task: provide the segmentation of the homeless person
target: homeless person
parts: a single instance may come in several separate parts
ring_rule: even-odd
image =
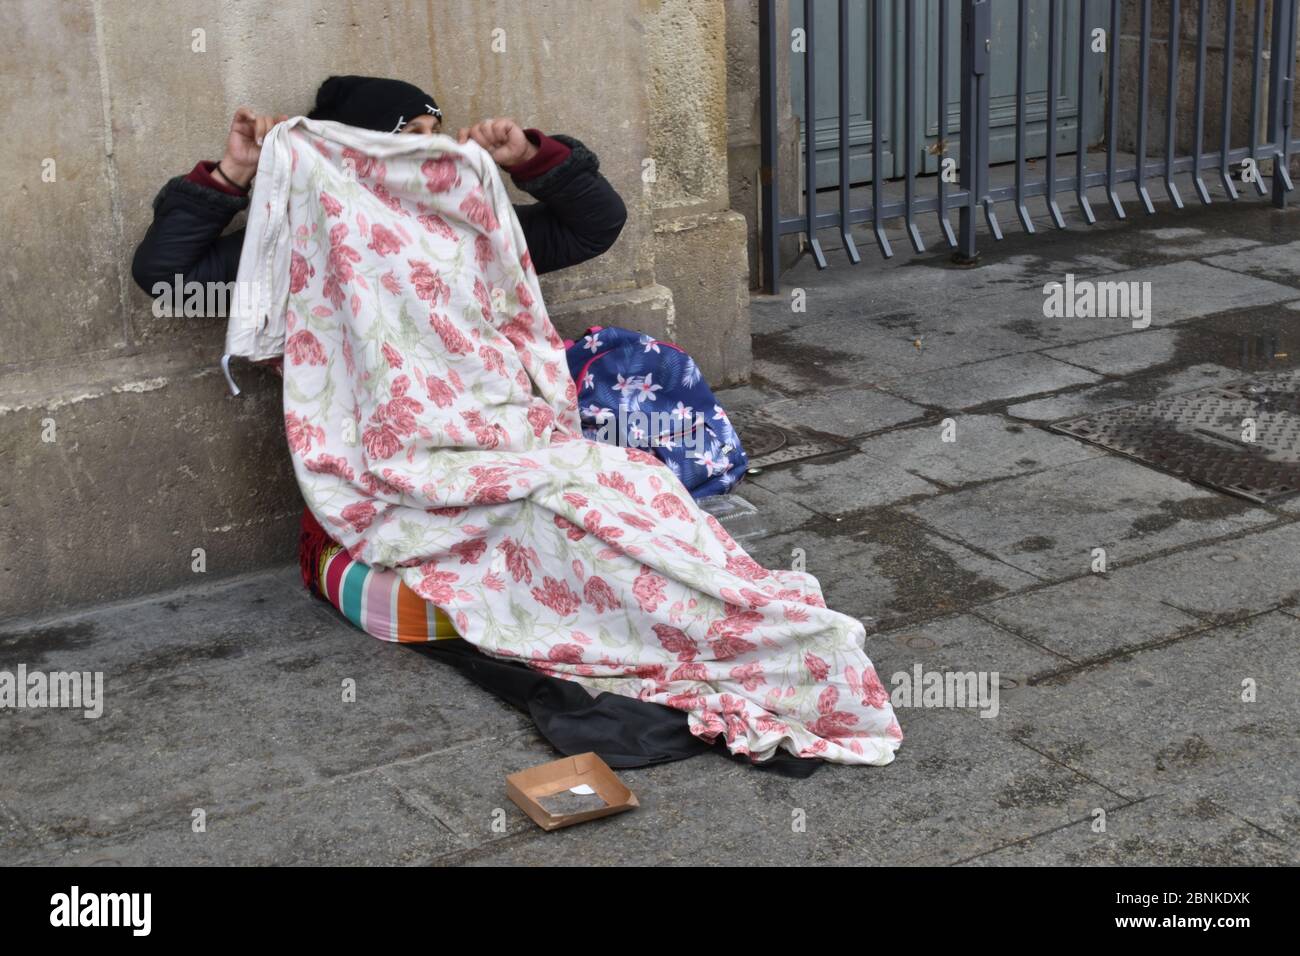
[[[602,692],[686,713],[688,733],[759,764],[779,753],[845,763],[888,764],[902,738],[887,695],[864,649],[862,624],[825,607],[817,580],[801,572],[764,569],[750,558],[653,454],[583,438],[576,389],[537,284],[538,261],[567,262],[549,243],[595,255],[617,236],[624,210],[590,158],[587,177],[557,174],[580,157],[578,143],[550,170],[551,190],[617,213],[605,219],[591,209],[515,211],[496,168],[504,158],[518,182],[518,164],[536,161],[544,148],[506,121],[452,137],[395,135],[421,107],[436,118],[436,103],[422,94],[391,103],[382,121],[371,97],[376,81],[346,77],[352,95],[323,91],[314,114],[274,123],[236,116],[262,145],[244,245],[199,256],[211,270],[235,257],[239,284],[255,290],[228,328],[227,352],[260,361],[283,355],[286,432],[296,475],[314,521],[343,554],[342,580],[325,582],[327,595],[346,613],[348,578],[383,574],[399,580],[397,595],[364,587],[352,597],[391,619],[374,636],[402,639],[401,597],[429,623],[441,619],[482,654]],[[202,173],[242,190],[248,185],[223,163]],[[656,387],[649,380],[626,383],[637,402],[654,403]],[[171,248],[155,222],[153,247]],[[425,642],[438,635],[431,624],[413,636]],[[137,255],[137,278],[155,278]]]

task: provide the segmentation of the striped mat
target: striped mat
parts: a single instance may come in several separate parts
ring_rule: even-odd
[[[383,641],[412,643],[459,637],[452,622],[445,612],[419,596],[405,584],[396,572],[374,568],[352,559],[343,548],[335,545],[325,548],[320,555],[318,585],[320,593],[353,624],[370,635]]]

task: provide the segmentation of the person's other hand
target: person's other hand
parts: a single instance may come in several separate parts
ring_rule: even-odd
[[[228,137],[225,151],[220,164],[223,172],[240,187],[246,187],[256,172],[261,146],[265,136],[273,126],[288,119],[287,115],[272,116],[256,114],[250,107],[242,106],[235,111]]]
[[[462,144],[472,139],[488,151],[494,160],[501,166],[510,166],[524,162],[536,155],[537,149],[526,137],[523,130],[512,118],[484,119],[470,128],[461,128],[457,135],[458,142]]]

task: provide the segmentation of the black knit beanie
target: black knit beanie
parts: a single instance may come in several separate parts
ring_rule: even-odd
[[[346,125],[384,132],[399,132],[401,126],[421,115],[430,114],[441,118],[441,113],[434,98],[412,84],[392,79],[357,76],[330,76],[318,89],[315,108],[307,115],[309,119],[336,121]]]

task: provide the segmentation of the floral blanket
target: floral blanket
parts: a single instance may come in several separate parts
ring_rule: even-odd
[[[802,572],[766,569],[750,558],[653,455],[584,439],[562,343],[550,322],[519,224],[494,162],[480,146],[446,137],[380,134],[298,117],[273,128],[263,148],[238,279],[249,292],[229,324],[227,352],[259,360],[284,353],[284,421],[297,479],[310,509],[357,560],[398,569],[409,586],[450,615],[460,635],[489,655],[522,661],[548,674],[684,710],[693,733],[761,762],[779,749],[842,763],[887,764],[902,737],[885,689],[863,649],[865,632],[858,620],[825,608],[817,580]]]

